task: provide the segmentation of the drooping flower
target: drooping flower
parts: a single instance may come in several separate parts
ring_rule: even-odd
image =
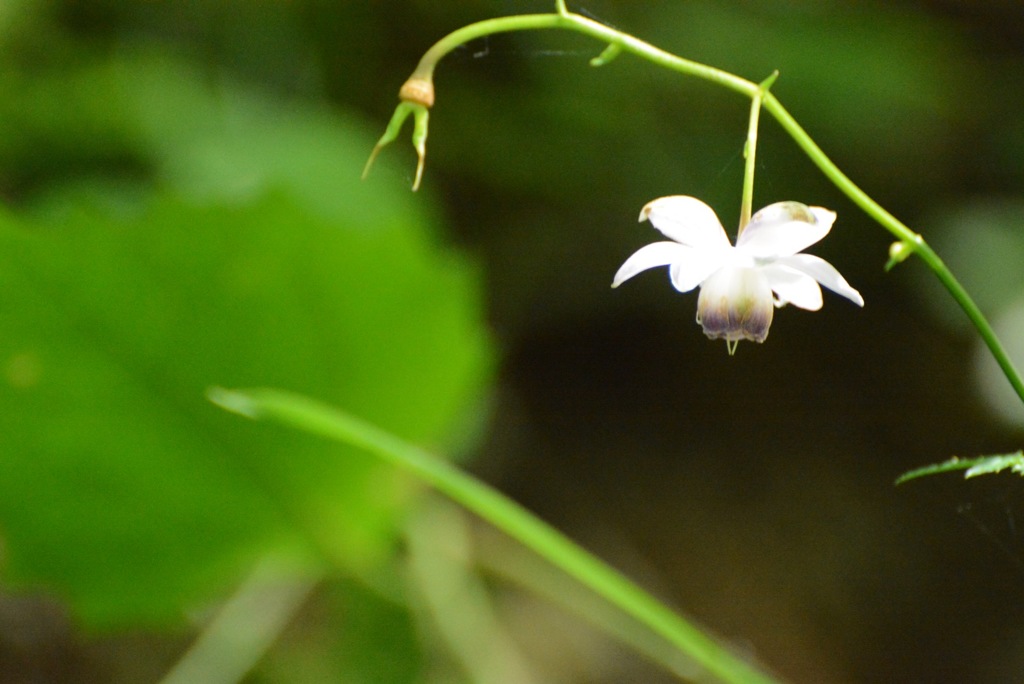
[[[672,285],[682,293],[700,287],[696,320],[710,339],[726,339],[731,354],[740,340],[763,342],[767,336],[775,308],[790,304],[811,311],[819,310],[823,303],[820,284],[863,307],[863,299],[831,264],[818,257],[800,252],[823,238],[829,231],[836,217],[833,211],[790,201],[776,203],[759,210],[741,230],[735,245],[731,244],[715,212],[701,200],[687,196],[670,196],[653,200],[643,207],[639,220],[648,220],[671,241],[656,242],[643,247],[628,258],[615,275],[612,288],[642,271],[659,266],[668,266]]]

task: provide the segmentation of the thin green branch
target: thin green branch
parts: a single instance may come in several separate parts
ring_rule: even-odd
[[[922,236],[914,232],[874,200],[838,168],[775,97],[767,92],[763,105],[812,161],[844,194],[867,214],[919,256],[933,272],[967,316],[983,340],[1020,399],[1024,403],[1024,381],[984,314],[940,257],[925,241]]]
[[[1024,383],[1018,370],[1005,349],[988,320],[966,290],[931,247],[922,241],[917,250],[917,254],[932,270],[966,314],[983,340],[1005,376],[1022,402],[1024,402]]]
[[[589,36],[601,42],[619,46],[623,51],[638,55],[657,65],[708,80],[750,97],[754,96],[759,89],[758,85],[722,70],[676,56],[641,40],[582,16],[568,12],[564,13],[508,16],[480,21],[458,29],[439,40],[423,55],[411,78],[431,78],[438,62],[446,55],[470,41],[499,33],[529,30],[557,29],[572,30]]]
[[[228,410],[253,419],[271,419],[307,432],[363,449],[414,475],[523,544],[674,645],[724,682],[751,684],[769,684],[774,681],[743,661],[595,556],[584,550],[561,533],[491,487],[421,449],[352,416],[300,395],[271,389],[239,391],[212,388],[208,394],[210,400]]]

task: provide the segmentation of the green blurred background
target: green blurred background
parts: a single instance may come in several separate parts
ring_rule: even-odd
[[[625,56],[598,70],[586,65],[602,46],[561,32],[493,36],[458,49],[439,66],[423,190],[409,193],[416,158],[405,137],[384,151],[367,182],[358,181],[363,162],[392,113],[398,88],[432,42],[464,24],[502,14],[550,11],[542,0],[323,2],[5,0],[0,6],[0,458],[4,593],[0,599],[0,682],[153,682],[173,667],[222,600],[271,560],[275,585],[302,589],[277,641],[245,682],[675,682],[658,664],[665,648],[484,527],[361,454],[224,414],[203,399],[206,387],[267,385],[306,392],[456,458],[784,679],[795,682],[1018,682],[1024,667],[1024,484],[1015,476],[929,479],[894,488],[896,475],[929,462],[1020,448],[1024,416],[950,299],[918,262],[883,273],[890,238],[821,177],[770,118],[763,118],[755,205],[793,198],[839,212],[831,237],[810,250],[835,264],[868,301],[863,311],[830,294],[821,313],[782,309],[764,346],[742,344],[732,359],[693,322],[696,296],[674,293],[663,273],[649,273],[611,292],[610,277],[631,252],[657,235],[635,219],[642,204],[664,194],[695,194],[716,208],[727,227],[738,220],[747,103],[735,95]],[[937,247],[1024,361],[1024,120],[1018,108],[1024,76],[1024,9],[1016,2],[949,0],[887,3],[592,0],[569,6],[678,54],[758,80],[780,69],[774,92],[847,175]],[[608,633],[640,643],[640,656]]]

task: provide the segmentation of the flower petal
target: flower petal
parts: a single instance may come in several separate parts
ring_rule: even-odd
[[[775,264],[785,266],[799,271],[811,277],[823,286],[861,306],[865,306],[863,298],[857,290],[851,287],[843,277],[830,263],[816,256],[805,254],[797,254],[777,260]]]
[[[756,213],[740,234],[736,244],[737,248],[760,259],[771,259],[793,255],[822,239],[829,232],[836,217],[835,213],[820,207],[809,207],[797,202],[787,201],[769,205]]]
[[[656,199],[646,204],[641,211],[639,221],[650,220],[653,226],[667,237],[681,244],[700,249],[720,249],[731,245],[723,227],[713,209],[703,202],[695,198],[687,196],[669,196]]]
[[[674,242],[663,241],[650,244],[643,247],[630,256],[617,271],[613,279],[612,288],[617,287],[622,283],[637,274],[648,269],[671,264],[687,259],[687,253],[693,250]]]
[[[729,250],[699,250],[673,242],[663,241],[646,245],[629,257],[614,276],[612,287],[618,287],[621,283],[642,271],[660,266],[669,265],[671,283],[680,292],[691,291],[721,267],[729,255]]]
[[[764,273],[772,290],[776,295],[777,306],[791,304],[805,310],[816,311],[822,307],[823,303],[822,292],[816,280],[811,276],[799,270],[782,265],[779,261],[759,269]]]
[[[719,270],[728,261],[730,246],[725,250],[702,250],[687,248],[685,259],[678,259],[671,264],[670,271],[670,277],[674,288],[680,292],[689,292],[702,283]]]

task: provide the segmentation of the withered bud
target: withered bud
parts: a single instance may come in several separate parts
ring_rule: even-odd
[[[434,104],[435,98],[435,93],[433,84],[431,80],[414,76],[405,82],[400,89],[399,96],[402,101],[420,105],[430,108]]]

